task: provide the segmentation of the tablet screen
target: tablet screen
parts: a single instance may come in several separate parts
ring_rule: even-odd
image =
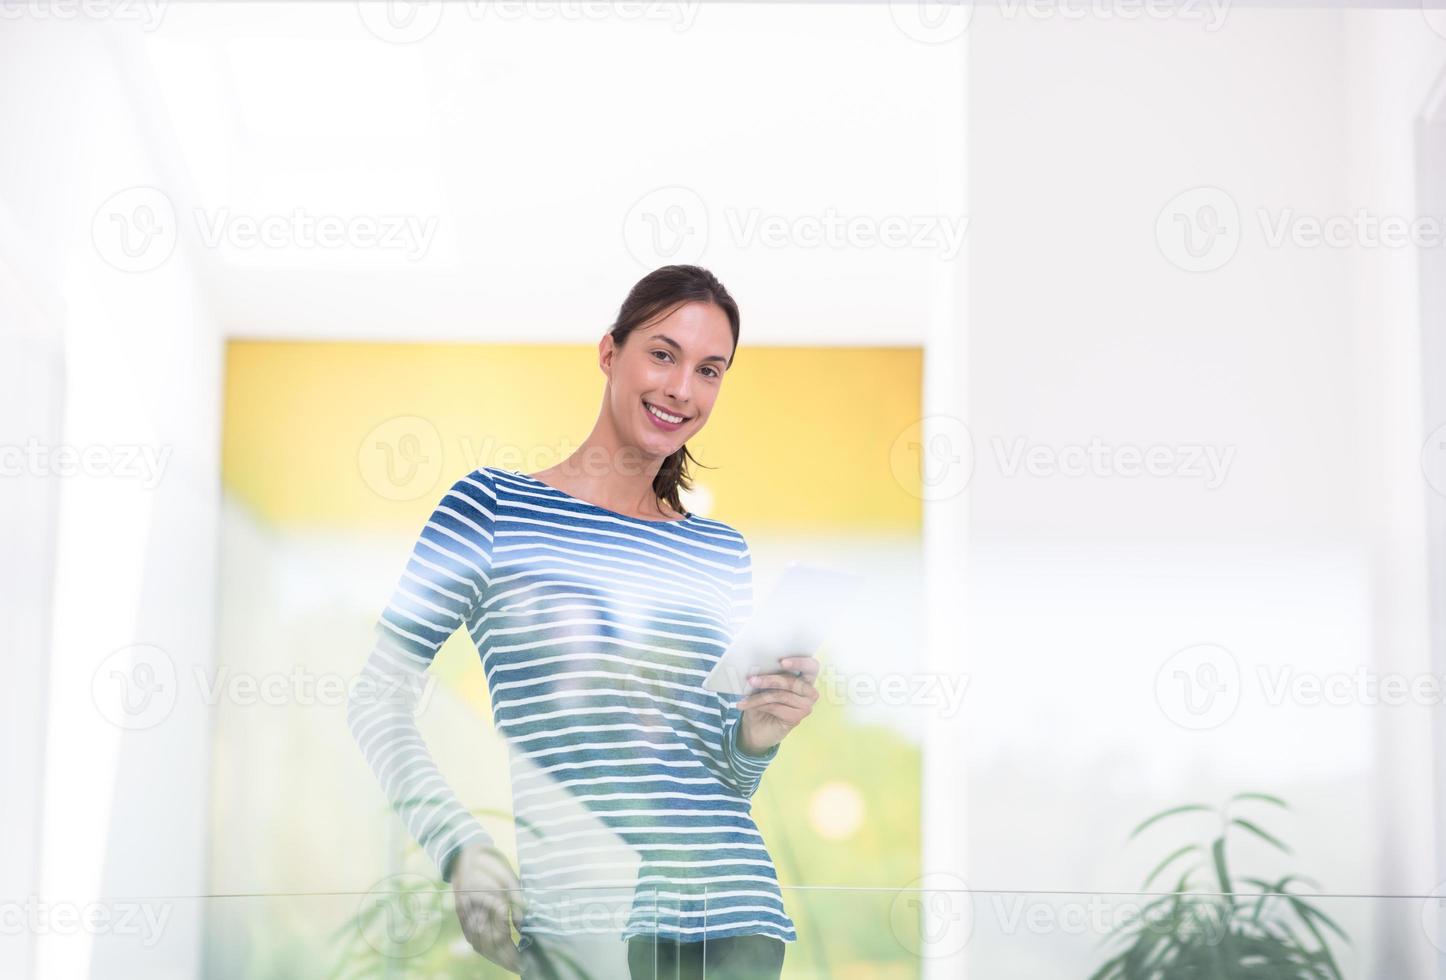
[[[746,679],[751,674],[780,671],[779,658],[795,655],[812,655],[826,642],[861,591],[863,576],[855,572],[791,561],[785,565],[777,582],[743,626],[728,649],[704,681],[703,688],[722,693],[749,694],[753,689]]]

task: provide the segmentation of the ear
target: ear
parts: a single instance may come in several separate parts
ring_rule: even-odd
[[[605,332],[599,342],[598,348],[600,369],[605,376],[611,379],[612,363],[617,349],[610,333]]]

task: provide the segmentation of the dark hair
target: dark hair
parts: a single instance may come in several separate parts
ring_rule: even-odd
[[[735,350],[730,354],[727,367],[731,368],[739,340],[740,318],[737,304],[719,280],[710,271],[694,265],[669,265],[654,270],[635,284],[622,304],[615,322],[608,331],[616,345],[621,347],[634,330],[670,313],[683,304],[697,301],[710,302],[720,307],[729,319]],[[685,444],[665,459],[653,481],[654,494],[680,514],[683,510],[678,491],[692,489],[688,468],[689,461],[696,463]]]

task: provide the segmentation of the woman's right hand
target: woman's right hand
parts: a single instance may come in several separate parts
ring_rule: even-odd
[[[508,970],[520,974],[520,951],[512,937],[512,922],[521,923],[524,906],[518,878],[507,858],[493,847],[474,843],[466,847],[456,858],[452,879],[456,909],[464,936],[477,952]]]

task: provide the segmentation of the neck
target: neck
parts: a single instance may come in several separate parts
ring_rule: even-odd
[[[620,512],[671,517],[661,507],[652,485],[665,458],[647,454],[635,446],[624,444],[604,411],[599,416],[593,430],[577,449],[557,466],[558,472],[579,491],[578,495]]]

